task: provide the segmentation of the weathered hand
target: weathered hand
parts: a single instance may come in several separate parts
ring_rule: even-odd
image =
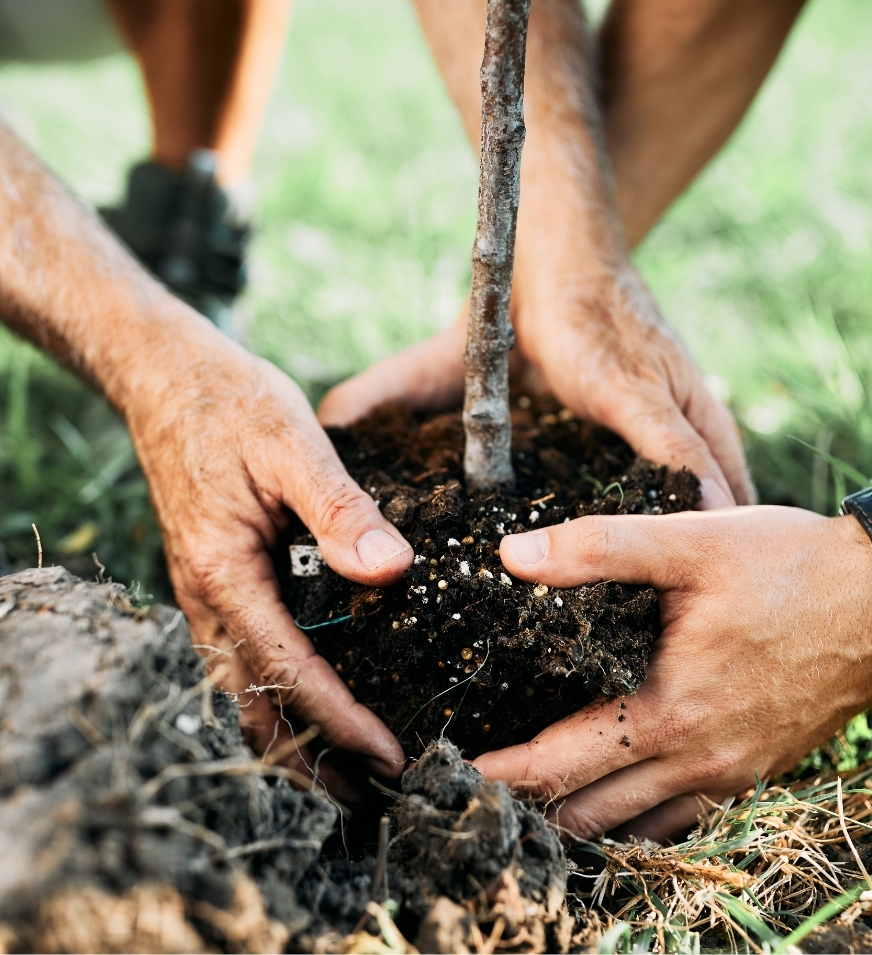
[[[535,381],[580,415],[618,432],[639,453],[655,461],[692,469],[703,482],[703,508],[753,502],[755,497],[735,424],[727,408],[710,392],[698,368],[662,318],[653,299],[629,263],[620,273],[605,273],[590,281],[573,283],[558,275],[524,286],[513,302],[513,319],[518,341],[513,368],[514,376]],[[453,326],[425,341],[392,356],[329,391],[318,410],[322,422],[344,426],[386,400],[404,400],[416,407],[445,407],[462,401],[466,320],[465,309]]]
[[[131,404],[126,413],[162,529],[169,568],[179,604],[189,619],[195,643],[233,652],[213,659],[229,689],[237,692],[250,685],[274,687],[269,696],[250,694],[243,713],[261,746],[268,744],[279,728],[281,739],[289,734],[279,712],[267,699],[315,725],[329,745],[370,755],[380,770],[395,776],[402,767],[402,751],[387,729],[369,710],[360,705],[295,624],[282,603],[268,552],[286,520],[286,509],[294,509],[315,537],[328,564],[341,574],[364,584],[381,585],[395,581],[412,560],[412,550],[396,529],[383,518],[374,501],[350,479],[299,389],[271,364],[252,357],[204,325],[188,349],[181,343],[177,366],[150,369],[150,397]]]
[[[605,579],[652,584],[660,593],[663,632],[654,649],[646,681],[628,699],[599,702],[541,732],[532,742],[482,756],[474,763],[487,777],[523,785],[523,792],[557,801],[551,811],[566,830],[588,837],[633,822],[621,831],[663,840],[689,828],[698,812],[697,791],[719,801],[754,784],[755,772],[762,778],[788,768],[872,701],[872,635],[868,624],[872,600],[872,546],[854,517],[829,519],[796,508],[758,507],[664,516],[584,517],[573,522],[503,539],[500,554],[507,569],[518,577],[562,588]]]
[[[606,426],[622,436],[638,453],[659,463],[689,467],[701,479],[704,509],[756,500],[735,423],[728,409],[710,392],[699,369],[660,314],[656,302],[628,260],[587,270],[583,276],[572,260],[561,266],[555,248],[551,255],[521,257],[533,266],[520,266],[514,321],[520,350],[536,369],[551,392],[580,416]]]
[[[267,549],[274,543],[290,507],[314,534],[328,563],[342,575],[373,586],[393,582],[412,561],[412,549],[382,516],[373,501],[349,477],[299,389],[275,368],[234,345],[206,320],[154,282],[95,217],[82,209],[0,122],[0,317],[100,389],[127,420],[163,531],[169,568],[180,606],[188,615],[195,641],[222,668],[225,685],[235,693],[250,685],[274,687],[271,698],[316,726],[331,745],[368,754],[382,771],[395,776],[401,769],[402,751],[384,725],[354,700],[340,680],[293,623],[281,600]],[[246,695],[244,715],[262,747],[291,730],[263,694]]]

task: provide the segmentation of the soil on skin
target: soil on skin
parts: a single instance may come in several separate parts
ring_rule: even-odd
[[[564,951],[591,926],[570,920],[565,904],[566,866],[562,847],[539,813],[513,798],[502,783],[486,783],[447,740],[434,743],[402,779],[402,792],[392,810],[390,843],[354,858],[328,848],[340,840],[339,808],[321,792],[293,790],[280,767],[255,757],[241,741],[238,704],[207,681],[181,612],[167,608],[135,609],[121,586],[84,583],[59,567],[0,577],[0,951],[95,952],[178,952],[383,951],[397,929],[421,951],[474,952],[495,932],[502,951]],[[406,942],[393,940],[391,951],[406,951]]]
[[[497,553],[502,537],[592,514],[660,514],[695,508],[700,500],[699,482],[688,470],[672,471],[639,458],[615,435],[577,420],[571,412],[548,403],[522,399],[513,409],[513,459],[518,482],[513,491],[465,492],[462,471],[463,433],[460,411],[431,416],[388,405],[353,427],[328,431],[347,469],[412,545],[417,556],[401,583],[381,590],[353,584],[322,565],[317,576],[293,575],[287,545],[301,549],[316,542],[295,518],[284,546],[276,552],[277,569],[287,603],[299,624],[361,702],[370,708],[397,734],[407,753],[418,754],[426,743],[444,732],[471,758],[483,752],[523,741],[602,695],[612,698],[632,693],[643,680],[652,645],[659,632],[658,603],[653,589],[606,582],[559,592],[509,577]]]

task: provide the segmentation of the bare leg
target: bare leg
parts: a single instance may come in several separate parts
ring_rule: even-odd
[[[626,0],[613,0],[599,36],[603,111],[608,151],[615,179],[617,208],[631,246],[638,243],[671,203],[682,192],[731,135],[772,66],[805,0]]]
[[[145,80],[153,124],[152,159],[172,169],[183,170],[191,153],[198,148],[212,149],[218,156],[218,178],[225,187],[246,176],[283,45],[292,0],[108,0],[112,11],[141,68]]]

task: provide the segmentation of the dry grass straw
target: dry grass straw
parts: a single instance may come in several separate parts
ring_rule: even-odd
[[[645,842],[621,844],[608,840],[584,845],[605,859],[605,868],[597,876],[576,871],[570,886],[587,909],[603,911],[624,927],[613,930],[613,938],[628,951],[699,951],[700,939],[723,950],[762,952],[791,951],[815,927],[830,917],[846,924],[872,912],[872,883],[856,846],[872,839],[872,764],[844,779],[835,776],[781,786],[760,784],[738,804],[702,807],[699,826],[685,842],[668,848]]]

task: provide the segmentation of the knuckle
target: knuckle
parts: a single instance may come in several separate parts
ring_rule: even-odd
[[[205,556],[196,554],[187,561],[185,570],[186,584],[189,590],[205,601],[210,606],[214,606],[218,603],[226,585],[225,575],[221,564],[216,561]]]
[[[255,648],[251,665],[262,686],[271,686],[273,696],[290,705],[295,701],[303,683],[302,672],[307,656],[300,659],[288,659],[286,652],[273,645],[262,643]]]
[[[592,806],[586,806],[581,799],[568,799],[554,814],[559,826],[568,830],[579,838],[591,840],[600,836],[606,831],[606,824]]]
[[[374,505],[369,497],[363,493],[350,477],[346,477],[327,490],[320,501],[317,513],[318,531],[325,536],[331,536],[351,523],[355,523],[363,519]]]
[[[571,783],[572,770],[567,770],[566,765],[559,765],[543,758],[538,751],[538,737],[527,744],[523,774],[517,779],[512,781],[513,788],[523,789],[525,795],[540,800],[552,801],[567,797],[574,787]]]
[[[608,521],[595,516],[585,518],[578,522],[577,555],[596,570],[609,556],[611,543],[610,536],[610,526]]]
[[[690,748],[690,743],[702,726],[704,719],[691,711],[684,710],[679,714],[670,714],[659,722],[655,734],[653,754],[661,757],[684,752]]]
[[[666,424],[661,435],[660,443],[667,460],[671,462],[683,463],[689,459],[695,459],[701,461],[709,458],[703,438],[686,422],[673,416]]]

